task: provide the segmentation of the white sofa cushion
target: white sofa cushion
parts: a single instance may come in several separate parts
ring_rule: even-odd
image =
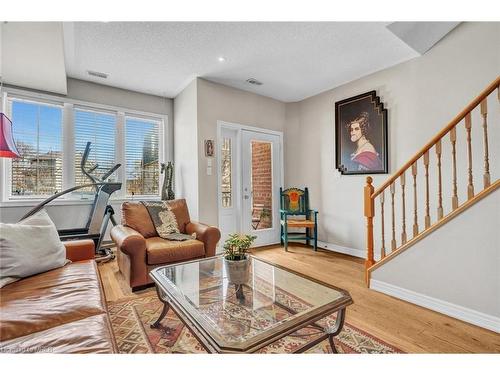
[[[57,229],[45,210],[42,210],[37,213],[15,224],[6,224],[0,223],[0,288],[19,279],[43,272],[63,266],[68,262],[66,259],[66,250],[58,235]]]

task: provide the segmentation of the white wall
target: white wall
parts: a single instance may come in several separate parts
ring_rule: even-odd
[[[392,260],[373,271],[371,284],[374,288],[388,292],[395,291],[398,297],[489,328],[494,329],[493,323],[497,322],[496,329],[500,333],[500,234],[499,230],[500,218],[500,190],[497,190]]]
[[[363,215],[363,188],[366,176],[341,176],[335,168],[334,102],[375,89],[388,110],[390,174],[396,171],[491,82],[498,76],[500,64],[500,23],[463,23],[423,56],[379,72],[297,103],[287,104],[286,147],[286,185],[309,186],[311,205],[319,210],[319,237],[321,241],[348,248],[361,250],[365,249],[365,221]],[[466,168],[465,134],[462,123],[458,136],[459,194],[461,203],[465,198]],[[451,192],[450,146],[446,141],[443,147],[443,192],[445,211],[449,210]],[[500,127],[493,125],[498,123],[498,106],[493,97],[490,102],[490,145],[499,145]],[[493,179],[500,177],[500,147],[490,147],[490,165]],[[473,118],[473,150],[482,150],[482,133],[479,117],[477,113]],[[410,176],[407,176],[407,227],[411,233],[412,190]],[[474,162],[476,191],[482,189],[482,157],[475,157]],[[436,214],[436,171],[431,169],[431,212],[434,221]],[[375,175],[374,186],[380,185],[389,175]],[[397,207],[398,232],[401,224],[400,208]],[[435,157],[431,154],[431,168],[435,168]],[[423,178],[423,170],[420,165],[419,178]],[[423,208],[423,202],[419,200],[419,207]],[[419,181],[420,190],[424,185]],[[386,220],[386,233],[389,224]]]
[[[209,139],[217,141],[217,120],[278,131],[285,131],[285,104],[277,100],[233,88],[201,79],[197,79],[198,95],[198,161],[199,183],[199,221],[217,226],[218,219],[217,190],[217,175],[215,158],[213,158],[213,171],[211,176],[206,175],[207,159],[204,153],[204,141]]]
[[[62,22],[1,22],[0,25],[2,42],[0,56],[2,67],[2,76],[5,83],[63,94],[67,94],[66,71],[64,61],[64,48],[62,26]]]
[[[174,136],[175,184],[175,189],[176,197],[186,199],[191,219],[198,220],[199,214],[199,191],[200,187],[198,179],[198,149],[197,144],[199,137],[197,127],[198,110],[197,109],[197,81],[193,80],[174,100]]]

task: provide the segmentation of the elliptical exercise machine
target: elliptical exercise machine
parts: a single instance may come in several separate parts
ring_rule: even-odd
[[[86,225],[82,228],[64,229],[57,230],[62,241],[82,239],[93,239],[96,251],[96,261],[102,262],[114,259],[114,255],[108,244],[103,244],[103,240],[110,220],[113,226],[117,224],[114,218],[114,210],[108,203],[110,196],[116,191],[121,189],[122,184],[117,182],[106,182],[113,172],[120,168],[122,164],[116,164],[99,178],[91,174],[100,166],[97,163],[88,169],[86,166],[91,149],[91,142],[87,142],[85,150],[81,160],[80,167],[83,173],[92,183],[76,186],[60,192],[46,199],[27,213],[21,220],[26,218],[34,214],[39,211],[52,201],[64,195],[84,188],[91,187],[95,189],[94,199]]]

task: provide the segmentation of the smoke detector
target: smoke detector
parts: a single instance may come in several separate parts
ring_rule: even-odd
[[[100,72],[95,71],[87,70],[87,74],[94,77],[106,79],[108,78],[108,74]]]
[[[253,85],[257,85],[259,86],[263,84],[263,83],[254,78],[250,78],[246,80],[246,82]]]

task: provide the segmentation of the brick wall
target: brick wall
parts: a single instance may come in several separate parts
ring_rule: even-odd
[[[254,141],[252,143],[252,178],[253,200],[253,218],[256,220],[260,217],[263,209],[267,209],[270,215],[272,210],[272,165],[271,160],[272,154],[271,143]],[[272,218],[269,214],[267,217],[262,217],[258,226],[257,229],[261,229],[270,228],[272,225]],[[255,222],[254,227],[257,225],[257,221]]]

